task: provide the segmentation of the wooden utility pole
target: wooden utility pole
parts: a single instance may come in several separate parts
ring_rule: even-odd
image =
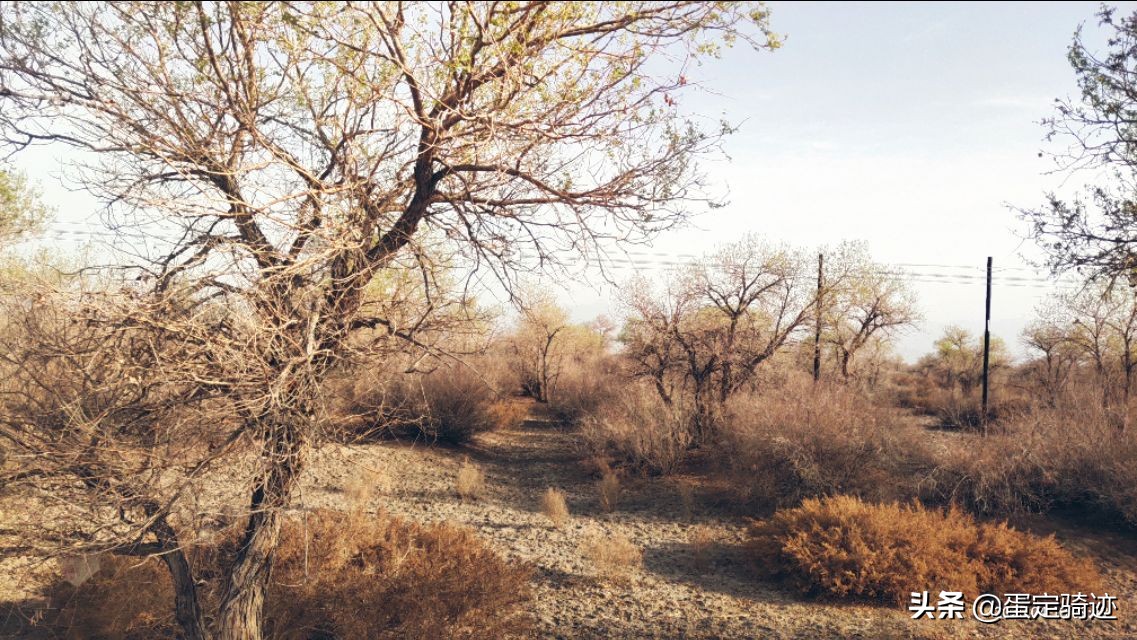
[[[813,373],[814,383],[818,382],[820,377],[821,355],[821,349],[820,345],[822,326],[823,264],[823,253],[819,253],[818,258],[817,289],[815,303],[816,307],[815,318],[815,339],[814,350]]]
[[[982,392],[982,420],[984,436],[987,436],[988,428],[989,374],[990,325],[991,311],[992,285],[992,257],[987,257],[986,288],[985,323],[983,351]]]

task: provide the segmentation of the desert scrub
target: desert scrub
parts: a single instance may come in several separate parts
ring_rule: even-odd
[[[608,533],[597,531],[590,531],[581,542],[580,550],[582,554],[593,566],[599,575],[605,577],[622,579],[628,577],[632,570],[642,564],[642,551],[626,536],[619,533]]]
[[[621,465],[652,474],[665,475],[674,472],[684,460],[691,448],[693,411],[683,399],[677,399],[668,405],[661,399],[655,390],[642,383],[625,384],[618,395],[614,394],[580,422],[580,433],[587,447],[597,456],[611,456]]]
[[[528,614],[530,567],[504,561],[468,530],[448,524],[422,526],[385,515],[316,511],[284,523],[267,596],[265,634],[267,638],[442,638],[489,639],[524,636],[530,625]],[[167,570],[160,560],[105,556],[99,571],[78,589],[62,581],[48,588],[48,616],[39,623],[44,631],[75,640],[143,640],[179,637],[172,610],[173,594]],[[193,567],[201,580],[199,597],[207,612],[215,607],[224,585],[218,581],[217,559],[235,551],[235,537],[218,547],[202,547],[192,550]]]
[[[570,516],[564,492],[553,487],[549,487],[542,496],[541,509],[555,527],[561,527],[568,522]]]
[[[513,429],[521,426],[529,415],[529,403],[523,400],[512,398],[502,398],[489,405],[487,410],[490,420],[496,429]]]
[[[725,471],[740,491],[759,507],[793,507],[803,499],[842,494],[855,495],[873,501],[906,500],[916,495],[925,477],[936,467],[919,428],[903,420],[894,409],[881,407],[854,390],[834,385],[813,385],[812,381],[798,377],[761,393],[738,396],[730,402],[722,430],[720,457],[725,463]]]
[[[433,443],[462,444],[471,441],[476,435],[500,427],[509,427],[524,417],[517,403],[502,399],[478,374],[465,367],[456,366],[437,370],[427,374],[409,374],[398,371],[347,372],[332,380],[330,387],[332,420],[339,438],[348,442],[388,438],[422,440]]]
[[[605,467],[602,471],[601,477],[597,483],[597,488],[599,503],[602,510],[609,513],[615,510],[618,503],[621,492],[621,488],[619,478],[614,470]]]
[[[812,595],[903,604],[913,591],[938,590],[962,591],[969,599],[980,593],[1087,593],[1101,588],[1101,578],[1090,561],[1073,557],[1051,537],[1039,537],[1012,529],[1005,524],[978,523],[963,511],[927,509],[917,504],[869,504],[849,495],[805,500],[800,507],[779,511],[768,520],[754,523],[749,532],[747,554],[758,571]]]
[[[463,499],[477,499],[483,494],[485,487],[485,481],[483,472],[475,465],[471,463],[467,457],[458,471],[455,480],[455,489],[458,496]]]
[[[960,441],[940,454],[935,472],[923,482],[920,495],[924,502],[957,503],[979,514],[1003,517],[1026,511],[1043,512],[1056,507],[1070,507],[1095,511],[1107,518],[1125,522],[1130,527],[1137,527],[1137,430],[1119,430],[1108,410],[1102,408],[1099,399],[1080,389],[1057,407],[1038,406],[1000,425],[998,431],[985,438],[970,434],[962,435]]]

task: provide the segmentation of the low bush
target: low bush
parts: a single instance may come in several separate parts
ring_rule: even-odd
[[[1089,399],[1053,408],[1038,407],[998,426],[987,438],[963,434],[941,453],[937,470],[921,489],[922,498],[930,502],[959,504],[976,513],[1005,516],[1024,511],[1044,511],[1058,507],[1088,509],[1137,527],[1137,433],[1117,428],[1117,418],[1097,403]]]
[[[334,395],[333,410],[337,425],[348,439],[367,439],[379,437],[414,438],[450,444],[463,444],[478,434],[520,420],[518,409],[507,400],[500,398],[479,374],[464,366],[443,367],[428,374],[376,373],[340,380],[332,385]]]
[[[564,492],[553,487],[549,487],[542,496],[541,510],[549,519],[554,526],[559,528],[568,522],[570,516]]]
[[[692,444],[692,410],[680,399],[669,405],[663,402],[657,393],[647,385],[636,383],[629,385],[617,396],[604,403],[581,422],[580,431],[586,445],[593,455],[610,457],[620,464],[653,474],[668,474],[674,471],[684,459]]]
[[[762,506],[794,506],[804,498],[840,494],[851,494],[875,500],[906,499],[914,494],[922,479],[935,466],[918,427],[907,421],[895,410],[879,407],[858,392],[844,387],[799,381],[737,398],[730,403],[721,431],[721,459],[727,463],[726,471],[748,498]]]
[[[891,400],[897,406],[910,409],[920,414],[933,417],[938,427],[948,429],[981,430],[984,425],[980,388],[965,391],[957,388],[943,388],[927,376],[909,373],[896,376],[892,385]],[[1003,376],[995,383],[999,393],[992,399],[987,412],[987,424],[1003,423],[1014,419],[1030,409],[1031,399],[1028,393],[1007,383]]]
[[[489,417],[495,429],[514,429],[520,427],[528,417],[529,413],[530,402],[519,398],[503,398],[493,402],[488,408]]]
[[[565,424],[576,425],[601,411],[606,406],[623,393],[626,382],[616,372],[612,357],[595,355],[580,361],[566,362],[557,380],[557,384],[549,403],[552,415]]]
[[[770,577],[782,580],[808,594],[899,604],[906,602],[912,591],[939,590],[961,591],[970,599],[980,593],[1038,593],[1089,592],[1101,589],[1101,578],[1090,561],[1075,558],[1051,537],[1042,538],[1012,529],[1005,524],[981,524],[959,510],[940,511],[896,503],[873,505],[851,496],[805,500],[800,507],[779,511],[766,521],[756,522],[749,531],[748,554],[756,568]]]
[[[494,638],[523,636],[528,629],[529,567],[505,562],[467,530],[446,524],[422,526],[384,515],[322,511],[285,523],[266,601],[266,638],[285,640],[308,638]],[[99,572],[79,588],[62,581],[48,589],[50,615],[37,626],[50,635],[75,640],[115,639],[136,640],[178,636],[172,613],[173,591],[164,565],[157,559],[110,557],[105,559]],[[200,596],[208,609],[215,605],[221,587],[212,566],[219,554],[233,553],[234,542],[217,547],[194,549],[193,562],[202,581]]]
[[[632,570],[642,564],[642,551],[626,536],[620,533],[602,533],[594,530],[584,537],[581,546],[581,553],[593,566],[601,576],[612,578],[626,578]]]
[[[599,503],[602,510],[606,512],[610,512],[614,511],[619,501],[621,490],[619,478],[615,471],[609,468],[604,468],[600,478],[597,483],[597,488]]]
[[[473,464],[466,458],[456,474],[455,483],[455,489],[458,496],[463,499],[477,499],[484,493],[485,487],[485,478],[483,473],[480,468]]]

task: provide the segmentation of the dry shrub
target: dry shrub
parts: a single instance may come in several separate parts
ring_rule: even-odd
[[[430,439],[450,444],[460,444],[471,440],[476,434],[494,429],[497,423],[491,409],[496,399],[496,395],[479,376],[464,366],[437,371],[423,377],[421,383],[425,404],[423,433]]]
[[[656,474],[669,474],[677,468],[691,448],[693,412],[683,399],[676,399],[671,405],[665,404],[654,389],[641,382],[629,385],[617,396],[600,406],[595,413],[582,421],[580,430],[587,447],[595,454],[609,456],[634,468]]]
[[[616,397],[623,392],[624,381],[619,376],[610,357],[584,354],[565,363],[560,372],[555,391],[550,401],[550,408],[554,417],[566,424],[577,424],[599,412]]]
[[[543,513],[547,516],[554,526],[559,528],[568,522],[570,516],[564,492],[553,487],[549,487],[543,495],[541,505]]]
[[[363,468],[354,472],[344,485],[343,492],[349,503],[358,508],[366,507],[376,496],[391,493],[393,486],[393,482],[390,472],[386,469],[379,470]]]
[[[273,635],[282,638],[306,638],[299,630],[324,629],[341,638],[397,637],[402,638],[495,638],[523,631],[529,570],[505,562],[468,530],[447,524],[424,527],[387,517],[361,518],[323,511],[305,523],[294,522],[279,551],[274,570],[278,572],[274,585],[276,607],[270,606]]]
[[[477,499],[484,493],[485,487],[485,480],[483,472],[466,457],[456,476],[455,485],[456,493],[463,499]]]
[[[595,568],[600,575],[613,578],[623,578],[628,576],[632,570],[642,564],[642,552],[625,534],[593,531],[586,535],[581,544],[581,553]]]
[[[756,395],[744,395],[731,401],[721,435],[722,458],[729,462],[728,471],[738,485],[738,493],[764,505],[794,506],[804,498],[840,494],[852,494],[875,500],[906,499],[914,494],[921,478],[934,466],[919,428],[905,421],[895,410],[878,407],[863,395],[849,388],[797,380]]]
[[[873,505],[851,496],[838,496],[806,500],[797,508],[779,511],[768,520],[752,525],[747,551],[756,568],[809,594],[903,604],[913,591],[938,590],[963,591],[969,599],[980,593],[1038,593],[1089,592],[1101,589],[1101,578],[1090,561],[1075,558],[1051,537],[1042,538],[1012,529],[1005,524],[978,523],[970,516],[958,510],[927,510],[916,503]]]
[[[507,398],[493,402],[488,408],[488,414],[496,429],[515,429],[521,426],[529,416],[529,402],[515,398]]]
[[[357,376],[354,371],[329,384],[333,394],[332,411],[336,423],[347,439],[369,439],[381,437],[418,438],[450,444],[462,444],[472,439],[476,434],[494,429],[509,418],[502,413],[516,411],[497,406],[501,401],[495,392],[479,374],[464,365],[437,369],[426,375],[379,371]]]
[[[713,548],[719,537],[711,527],[704,525],[700,525],[693,528],[689,535],[689,540],[696,565],[702,568],[706,568],[710,564],[711,554]]]
[[[923,373],[912,371],[894,377],[890,396],[894,404],[934,418],[940,428],[971,430],[981,430],[983,423],[980,387],[965,391],[958,388],[944,388],[933,377]],[[992,400],[987,413],[988,424],[1010,421],[1030,408],[1030,396],[1015,386],[1000,372],[994,372],[992,386],[999,391]]]
[[[618,503],[621,492],[621,488],[619,478],[615,471],[609,468],[602,470],[602,474],[597,484],[598,497],[601,509],[606,512],[610,512],[614,511]]]
[[[1137,527],[1137,434],[1116,428],[1116,418],[1091,397],[1055,408],[1038,407],[1001,426],[985,438],[964,433],[942,456],[936,474],[925,483],[921,494],[928,501],[955,502],[982,514],[1008,515],[1021,511],[1043,511],[1055,507],[1089,508]]]
[[[319,510],[305,518],[284,523],[266,603],[266,639],[291,640],[314,638],[494,638],[522,636],[528,628],[529,567],[507,563],[465,529],[446,524],[421,526],[382,514],[373,516]],[[61,581],[48,591],[52,614],[41,623],[43,630],[74,640],[116,639],[139,640],[179,636],[172,614],[173,595],[167,571],[159,560],[107,557],[100,571],[79,589]],[[236,545],[231,541],[219,548],[194,549],[193,562],[204,581],[199,595],[207,606],[215,606],[221,586],[215,570],[218,554],[232,554]]]
[[[73,640],[101,640],[105,638],[120,640],[144,640],[179,637],[179,630],[173,618],[173,592],[166,566],[157,559],[130,558],[118,556],[105,556],[100,560],[100,570],[78,587],[63,580],[49,586],[44,594],[48,604],[42,612],[46,614],[36,627],[47,637],[57,636]]]

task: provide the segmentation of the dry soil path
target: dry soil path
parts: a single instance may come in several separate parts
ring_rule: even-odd
[[[461,450],[393,443],[331,448],[321,452],[304,485],[303,507],[342,506],[348,496],[358,497],[360,484],[378,488],[367,500],[368,508],[381,508],[419,522],[452,521],[474,529],[502,554],[531,563],[535,568],[534,614],[538,638],[903,638],[1010,637],[1065,638],[1080,637],[1137,638],[1137,626],[1124,625],[1075,628],[1066,623],[1048,626],[1033,622],[985,626],[969,621],[911,621],[903,611],[877,607],[849,606],[810,602],[751,577],[738,550],[746,523],[684,501],[673,479],[625,479],[619,504],[612,514],[600,510],[595,478],[583,462],[576,434],[546,422],[531,420],[517,428],[485,434]],[[613,576],[587,560],[581,545],[596,536],[624,535],[643,551],[643,563],[623,576]],[[486,473],[486,491],[479,500],[461,500],[454,491],[456,473],[466,457]],[[549,485],[565,491],[573,520],[556,529],[540,510],[540,496]],[[715,542],[700,546],[692,544],[699,532],[710,532]]]

